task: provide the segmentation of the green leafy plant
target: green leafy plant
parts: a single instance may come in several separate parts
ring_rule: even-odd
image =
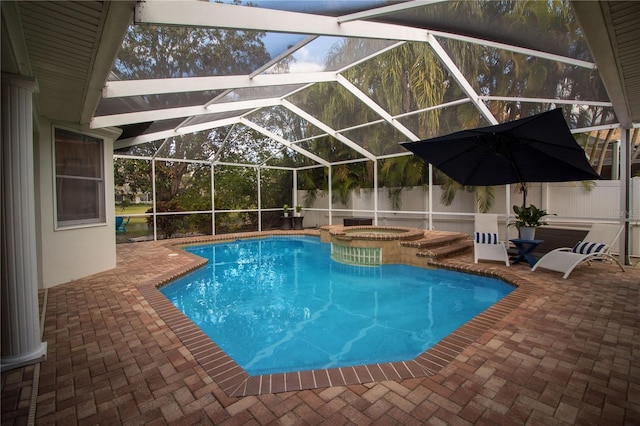
[[[289,206],[288,204],[284,204],[283,207],[283,212],[286,216],[288,214],[289,210]]]
[[[512,207],[516,215],[516,221],[512,225],[519,229],[522,227],[537,227],[549,224],[547,222],[542,220],[545,217],[553,214],[547,212],[546,210],[537,208],[535,205],[532,204],[528,207],[521,207],[516,205]]]
[[[295,212],[299,214],[300,214],[302,209],[301,204],[300,206],[299,204],[295,206]]]

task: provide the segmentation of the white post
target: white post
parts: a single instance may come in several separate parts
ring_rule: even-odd
[[[215,167],[213,163],[211,163],[210,166],[211,191],[211,209],[212,213],[211,217],[212,225],[212,235],[216,235],[215,218]]]
[[[511,192],[511,184],[506,184],[505,187],[505,224],[506,240],[510,239],[509,238],[509,227],[510,215],[512,211]]]
[[[549,183],[541,183],[541,206],[540,208],[550,211],[553,207],[549,205]]]
[[[2,238],[1,255],[1,371],[45,361],[47,344],[41,341],[38,296],[38,271],[36,237],[32,98],[37,89],[37,83],[32,79],[2,74],[2,146],[1,150],[2,166],[1,202],[0,217]]]
[[[329,207],[328,211],[329,215],[329,225],[333,225],[332,201],[332,168],[330,165],[328,168],[328,193]]]
[[[428,230],[433,230],[433,166],[429,162],[428,167],[429,185],[427,201],[428,223]]]
[[[378,179],[378,165],[377,160],[374,160],[374,218],[373,225],[378,225],[378,208],[379,210],[378,201],[379,192]]]
[[[257,166],[256,170],[257,176],[257,193],[258,215],[258,231],[262,231],[262,219],[261,192],[261,168]]]
[[[297,179],[297,171],[295,168],[293,171],[293,185],[292,183],[293,188],[292,201],[292,205],[294,213],[295,213],[295,206],[298,205],[298,200]]]
[[[612,153],[611,176],[611,180],[619,180],[619,171],[620,149],[620,142],[621,141],[617,140],[612,142]]]
[[[620,250],[619,254],[620,262],[626,265],[631,265],[629,254],[629,239],[630,233],[629,212],[630,206],[629,202],[630,196],[630,183],[631,177],[630,156],[630,129],[621,128],[620,133],[621,137],[620,142],[620,222],[624,225],[624,229],[619,238],[619,244]]]
[[[151,181],[152,185],[153,199],[152,207],[153,215],[153,240],[157,242],[157,202],[156,183],[155,162],[156,162],[155,158],[152,158],[151,163],[151,167],[152,177]]]

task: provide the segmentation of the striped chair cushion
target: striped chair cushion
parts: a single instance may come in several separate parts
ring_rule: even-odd
[[[609,246],[605,244],[599,243],[595,243],[586,241],[584,242],[580,242],[575,245],[572,250],[575,253],[584,254],[601,253],[605,253],[609,250]]]
[[[497,233],[489,233],[475,232],[475,240],[477,243],[490,244],[499,244],[498,235]]]

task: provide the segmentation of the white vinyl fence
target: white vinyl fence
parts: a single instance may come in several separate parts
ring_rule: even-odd
[[[342,224],[344,217],[370,217],[380,226],[404,226],[428,229],[445,230],[473,233],[473,215],[477,210],[473,195],[462,191],[458,192],[452,205],[445,206],[440,202],[441,188],[435,187],[431,195],[421,187],[403,189],[399,211],[392,209],[386,188],[380,189],[378,199],[374,198],[374,191],[370,189],[355,191],[351,194],[347,205],[337,204],[330,205],[328,196],[319,197],[311,207],[304,209],[304,226],[309,227],[330,224]],[[550,226],[577,229],[588,229],[593,222],[620,222],[622,217],[620,181],[595,181],[595,186],[589,191],[580,182],[529,184],[527,204],[533,204],[556,215],[546,218]],[[507,226],[507,215],[513,216],[512,205],[522,205],[522,194],[516,191],[516,185],[511,185],[508,192],[505,186],[495,187],[495,202],[491,212],[499,214],[502,220],[501,237],[515,238],[517,233],[515,228]],[[629,218],[631,227],[629,252],[631,256],[640,256],[640,177],[631,178]],[[305,191],[297,191],[298,203],[304,204]]]

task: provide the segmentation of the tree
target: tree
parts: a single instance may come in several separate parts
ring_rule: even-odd
[[[269,56],[262,41],[263,32],[231,31],[219,29],[148,26],[133,25],[129,28],[114,70],[119,78],[128,80],[163,77],[168,78],[237,74],[248,74],[267,61]],[[137,148],[138,152],[144,151],[147,156],[189,160],[193,159],[208,160],[216,154],[229,130],[224,128],[170,138],[160,143]],[[194,195],[182,194],[186,191],[203,192],[202,188],[194,187],[194,183],[202,173],[195,167],[184,161],[158,161],[156,165],[156,197],[158,201],[168,202],[178,197],[180,202],[189,204]],[[202,103],[222,93],[208,91],[175,94],[143,96],[138,104],[152,108],[164,108]],[[139,178],[128,175],[136,171],[129,166],[118,170],[121,181],[130,181]],[[205,177],[205,182],[211,181]]]
[[[427,88],[415,82],[425,81],[425,76],[441,78],[443,71],[432,50],[424,43],[406,43],[345,72],[344,76],[363,92],[368,94],[383,108],[393,115],[397,115],[430,105],[441,103],[446,89]],[[319,83],[293,97],[292,102],[303,105],[306,111],[319,117],[335,129],[347,128],[356,124],[374,121],[377,117],[372,110],[366,107],[350,93],[336,83]],[[408,156],[383,160],[379,176],[379,185],[389,188],[395,207],[399,207],[400,194],[404,186],[412,186],[424,183],[426,178],[424,162],[417,158]],[[332,184],[334,201],[347,202],[349,194],[354,190],[373,187],[373,161],[340,164],[332,167]],[[360,129],[351,138],[376,156],[398,152],[399,135],[396,129],[388,126],[370,126]],[[361,157],[351,148],[333,138],[326,137],[314,140],[313,151],[333,162]],[[369,50],[368,41],[356,39],[346,39],[331,50],[327,58],[327,67],[341,63],[344,57],[353,57],[356,52]],[[315,199],[318,188],[324,188],[326,176],[315,173],[306,176],[316,178],[316,185],[307,189],[307,199]],[[438,123],[437,115],[427,114],[420,117],[429,117],[432,123]]]
[[[194,28],[146,25],[132,25],[125,37],[115,68],[120,79],[169,78],[240,74],[248,74],[268,61],[269,57],[262,40],[264,32],[227,30],[206,28]],[[174,99],[165,95],[154,95],[146,99],[155,107],[168,104],[178,96],[194,97],[204,95],[199,93],[183,93],[173,95]]]
[[[604,87],[595,76],[594,71],[568,64],[552,63],[548,60],[488,46],[471,44],[445,38],[441,43],[454,62],[464,74],[477,93],[488,96],[530,98],[585,99],[601,100],[606,98]],[[569,50],[561,53],[589,61],[589,53],[578,24],[569,12],[569,5],[562,2],[518,2],[498,1],[493,2],[461,2],[454,4],[443,4],[439,7],[454,7],[461,21],[474,20],[480,27],[491,28],[491,22],[505,22],[504,28],[522,28],[531,34],[514,34],[514,37],[532,38],[532,34],[544,39],[556,46],[564,46]],[[487,104],[493,115],[502,123],[542,112],[554,106],[534,102],[510,101],[493,101]],[[575,114],[570,106],[565,108],[565,116],[577,126],[590,126],[606,122],[610,112],[605,108],[595,106],[580,110],[580,114]],[[439,129],[443,134],[453,130],[443,129],[443,123],[457,122],[466,128],[479,126],[477,111],[469,113],[468,109],[457,109],[455,117],[447,117],[445,111],[438,117]],[[463,189],[475,193],[480,211],[486,211],[493,203],[493,190],[485,187],[470,187]],[[457,190],[463,187],[457,183],[446,181],[444,186],[443,203],[452,202]]]
[[[130,193],[135,195],[140,192],[149,194],[152,190],[151,177],[151,168],[149,160],[124,158],[118,158],[114,160],[114,186],[116,190],[124,199],[128,197]]]

